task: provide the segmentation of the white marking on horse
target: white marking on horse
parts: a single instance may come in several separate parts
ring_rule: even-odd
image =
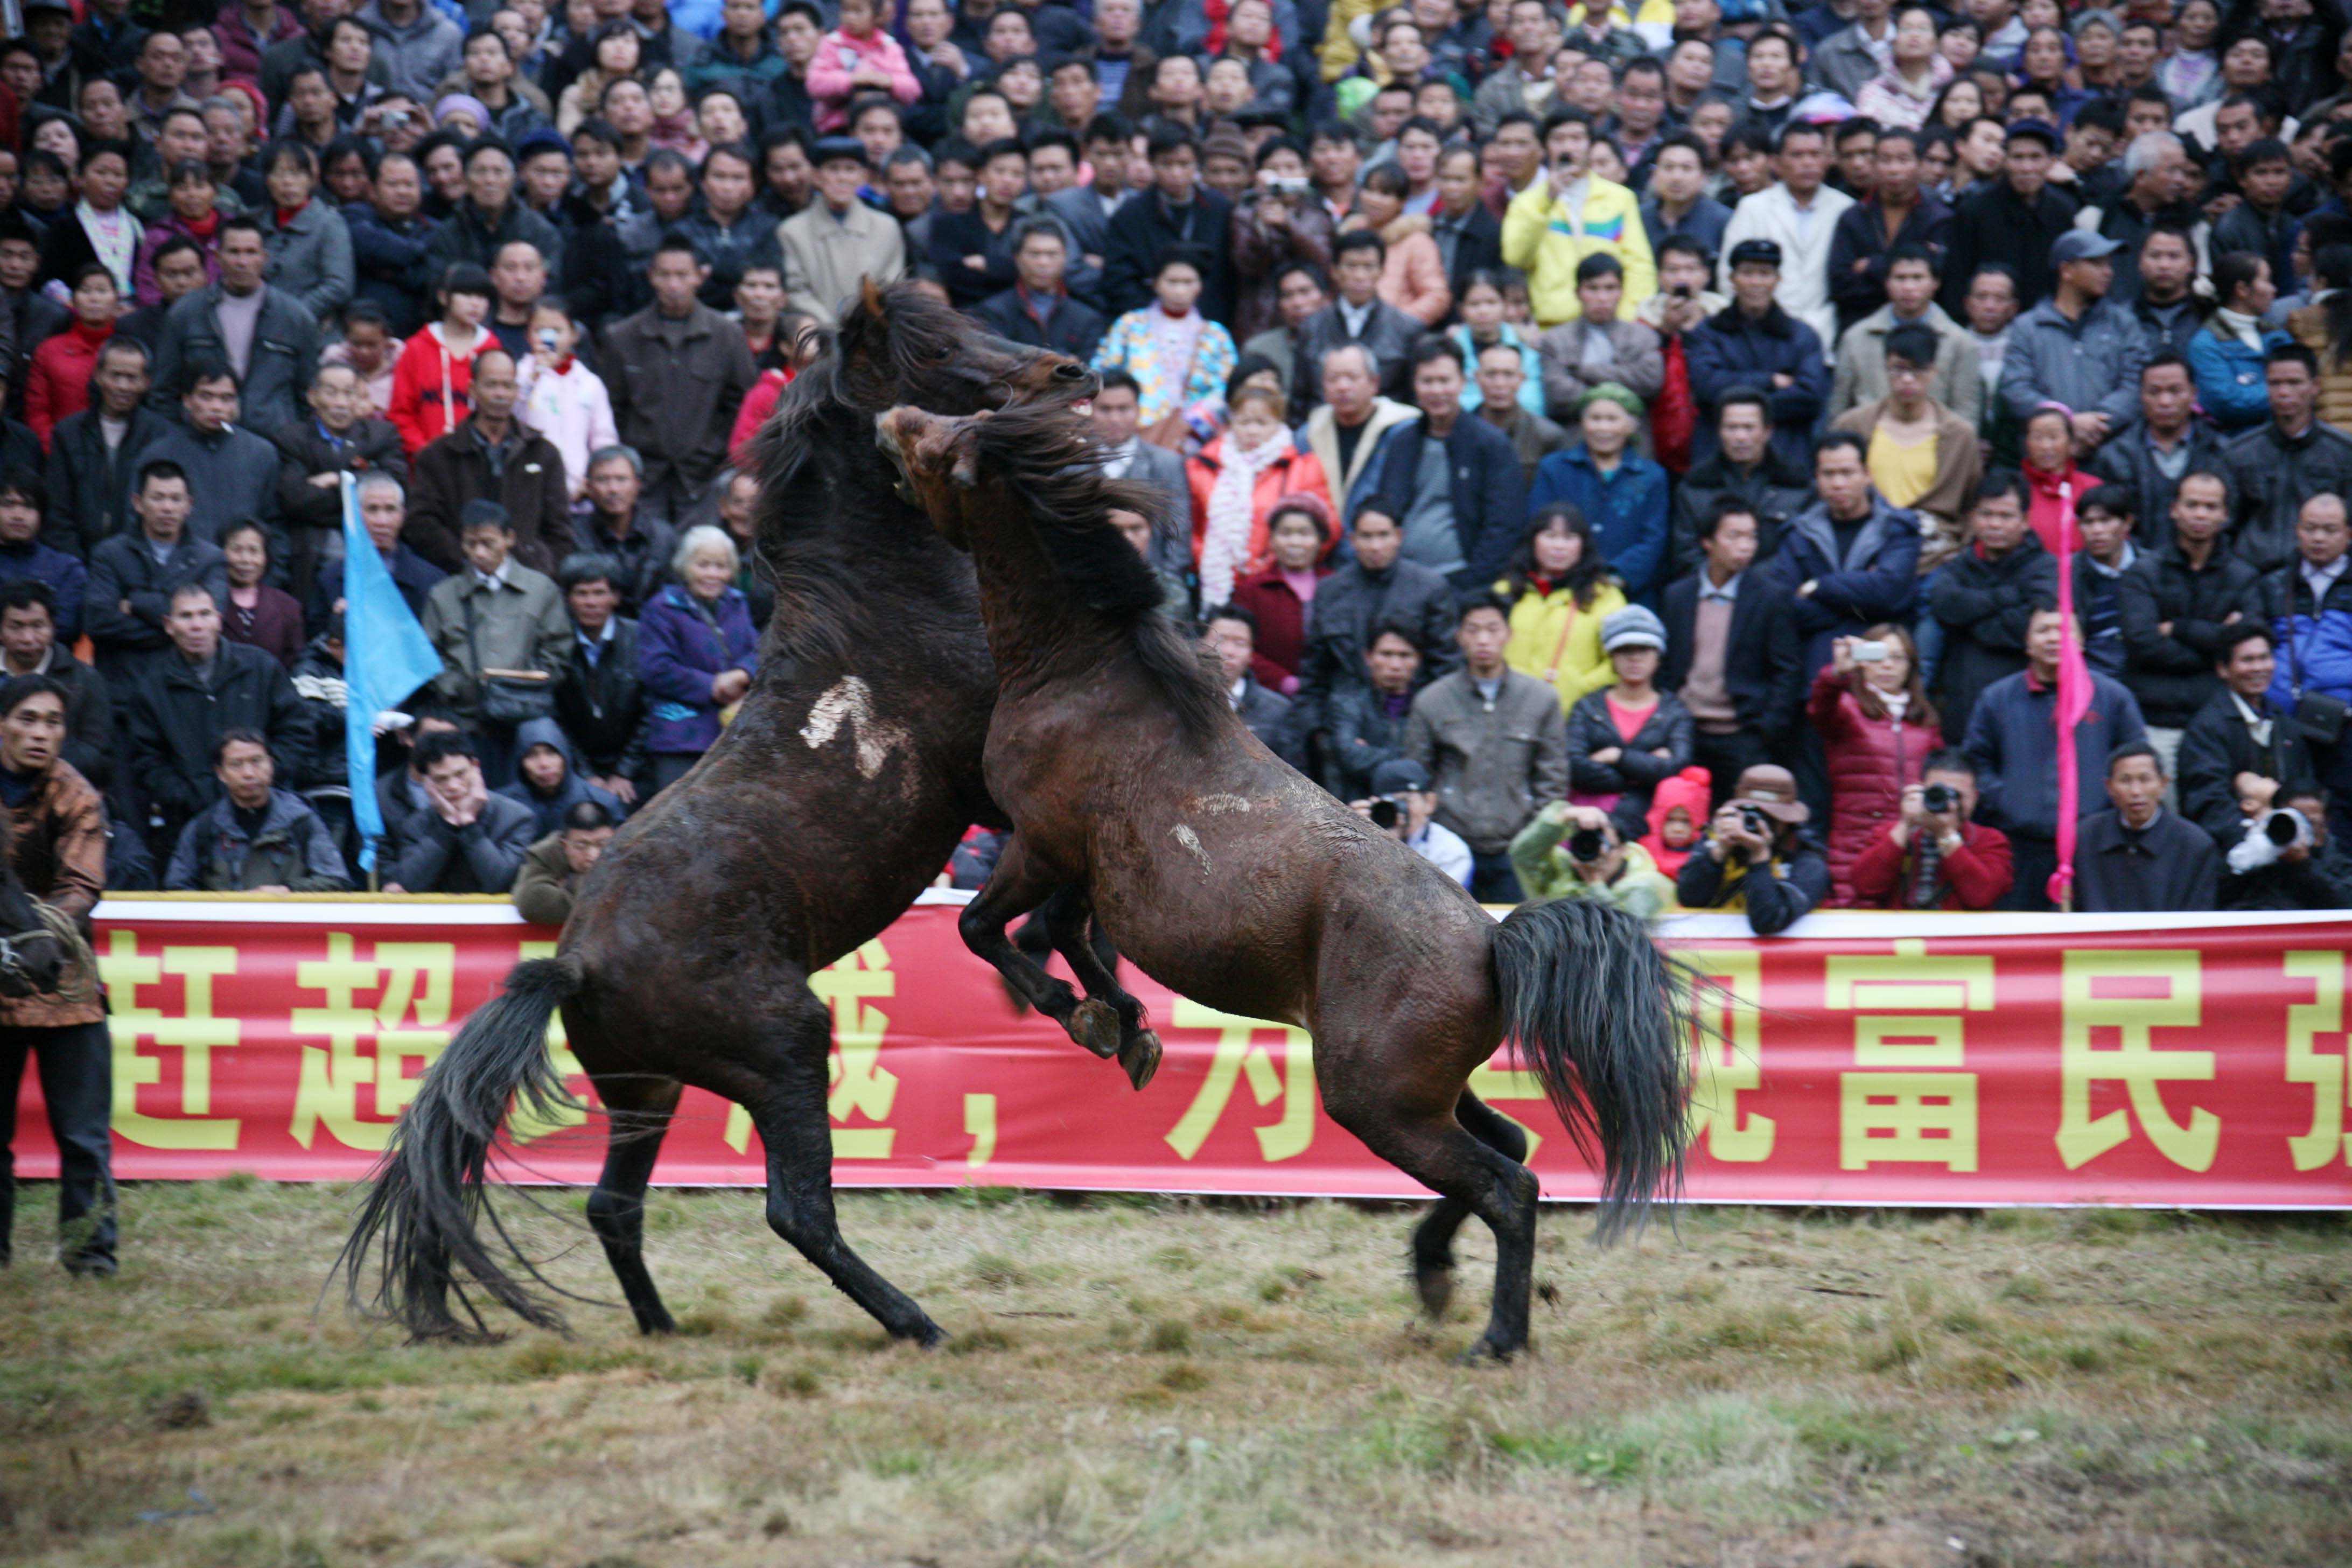
[[[1246,798],[1228,794],[1213,794],[1196,798],[1195,805],[1199,809],[1211,816],[1248,813],[1253,805]]]
[[[1213,864],[1198,836],[1189,825],[1180,824],[1171,830],[1171,837],[1198,862],[1204,879],[1212,876],[1213,871]]]
[[[815,700],[799,734],[808,747],[819,750],[833,741],[845,721],[851,731],[860,775],[870,780],[876,776],[895,750],[911,741],[904,727],[894,721],[877,720],[874,715],[869,687],[856,676],[845,676]]]

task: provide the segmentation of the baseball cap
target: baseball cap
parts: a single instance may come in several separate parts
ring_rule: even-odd
[[[2074,228],[2062,235],[2053,243],[2050,257],[2053,267],[2067,262],[2106,258],[2124,248],[2122,242],[2088,229]]]
[[[1374,797],[1384,797],[1402,793],[1427,793],[1431,787],[1427,773],[1422,763],[1409,759],[1396,759],[1381,763],[1374,769],[1370,776],[1370,792]]]
[[[1777,268],[1782,266],[1783,253],[1777,242],[1762,238],[1751,238],[1743,240],[1732,247],[1728,259],[1729,265],[1735,268],[1744,263],[1762,263]]]

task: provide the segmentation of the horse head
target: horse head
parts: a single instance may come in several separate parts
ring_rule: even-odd
[[[1093,395],[1098,382],[1081,363],[1059,353],[1019,346],[978,329],[973,320],[907,283],[884,289],[866,279],[858,306],[849,312],[834,342],[845,394],[863,412],[872,416],[902,403],[949,415],[966,415],[1016,404],[1043,403],[1064,405]]]

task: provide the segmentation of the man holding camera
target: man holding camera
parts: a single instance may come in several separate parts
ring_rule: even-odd
[[[1677,896],[1686,910],[1744,910],[1755,934],[1770,935],[1784,930],[1827,898],[1831,883],[1825,858],[1799,830],[1811,813],[1799,799],[1794,776],[1784,767],[1760,763],[1741,773],[1730,800],[1715,813],[1703,851],[1690,855],[1676,879]]]
[[[2352,909],[2352,866],[2328,831],[2328,792],[2315,784],[2288,785],[2279,793],[2275,807],[2256,816],[2224,859],[2229,871],[2221,885],[2221,908],[2231,910],[2328,910]]]
[[[2184,731],[2179,750],[2179,794],[2181,814],[2211,835],[2221,853],[2236,859],[2240,846],[2263,836],[2289,793],[2315,790],[2316,779],[2302,729],[2269,696],[2277,664],[2272,630],[2261,622],[2240,622],[2224,628],[2214,667],[2222,687],[2198,712]],[[2280,848],[2303,861],[2308,849],[2291,830]],[[2247,852],[2265,867],[2270,860],[2252,847]],[[2236,892],[2233,878],[2224,899]]]
[[[1855,907],[1919,910],[1991,910],[2014,883],[2009,838],[1998,829],[1970,821],[1978,798],[1977,767],[1965,752],[1944,748],[1924,759],[1922,782],[1903,790],[1899,820],[1861,851],[1850,869]]]
[[[2112,806],[2083,820],[2076,847],[2074,908],[2086,912],[2167,912],[2215,910],[2222,860],[2210,835],[2161,805],[2168,783],[2153,746],[2140,738],[2116,746],[2108,755],[2106,790]]]
[[[1377,829],[1392,834],[1417,855],[1467,889],[1471,887],[1475,865],[1471,848],[1459,836],[1433,820],[1438,801],[1425,768],[1419,763],[1402,758],[1381,763],[1370,774],[1371,797],[1351,802],[1352,808],[1369,819]]]
[[[2277,651],[2271,699],[2296,721],[2310,750],[2314,769],[2331,790],[2339,837],[2345,833],[2347,786],[2352,786],[2352,742],[2347,742],[2347,713],[2352,713],[2352,527],[2343,498],[2330,491],[2310,494],[2300,507],[2294,528],[2295,558],[2268,574],[2262,584],[2265,616],[2273,626]]]
[[[1675,888],[1641,845],[1622,841],[1604,811],[1556,800],[1544,807],[1513,839],[1508,853],[1528,900],[1541,902],[1565,898],[1588,898],[1615,904],[1646,921],[1656,918],[1675,905]]]

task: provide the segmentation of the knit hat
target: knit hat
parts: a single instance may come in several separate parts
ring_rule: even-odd
[[[1574,410],[1579,416],[1594,402],[1604,401],[1613,403],[1624,409],[1633,419],[1640,420],[1646,412],[1643,401],[1627,387],[1615,382],[1605,382],[1589,389],[1578,398]]]
[[[467,94],[452,93],[436,100],[433,110],[433,123],[437,128],[442,127],[452,113],[464,112],[473,116],[478,135],[495,130],[495,120],[486,105],[478,99]]]
[[[1200,159],[1204,163],[1210,157],[1223,156],[1241,162],[1246,168],[1253,161],[1252,149],[1241,131],[1228,121],[1217,121],[1200,145]]]
[[[1665,646],[1664,629],[1659,617],[1652,611],[1640,605],[1631,605],[1610,614],[1602,620],[1601,630],[1602,649],[1605,654],[1612,654],[1620,649],[1646,647],[1663,651]]]

